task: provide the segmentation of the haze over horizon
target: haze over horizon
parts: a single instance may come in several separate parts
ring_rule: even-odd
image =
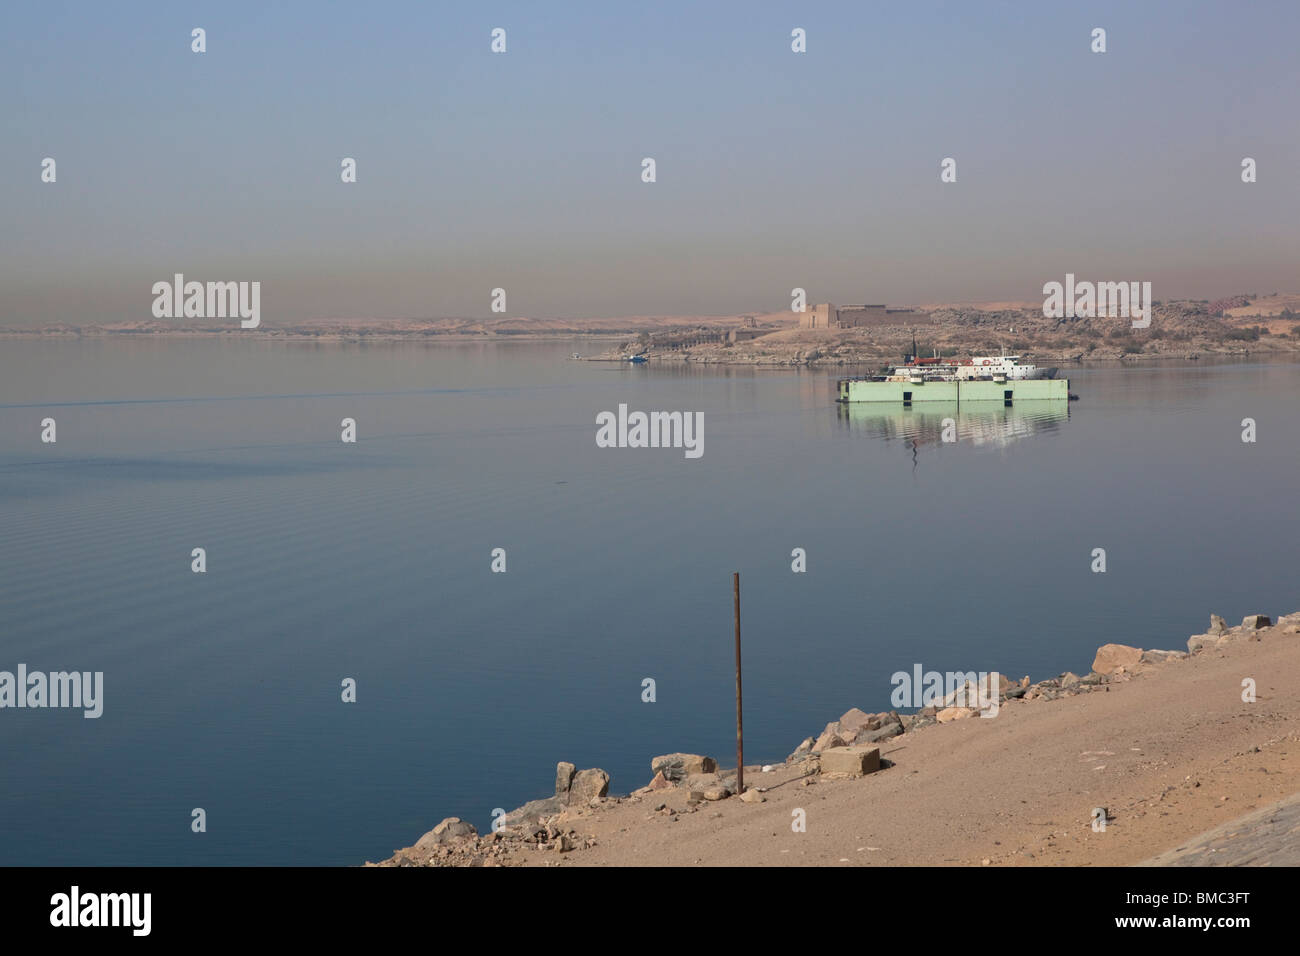
[[[1065,278],[1151,281],[1156,299],[1293,291],[1300,252],[1300,139],[1294,118],[1300,7],[1280,2],[1251,6],[1099,3],[1082,12],[1011,2],[990,10],[959,5],[830,3],[807,10],[769,2],[615,8],[584,2],[557,12],[515,2],[470,12],[410,3],[356,6],[143,3],[122,11],[78,2],[14,8],[0,46],[5,144],[0,153],[0,326],[148,320],[156,280],[261,280],[266,325],[326,318],[490,317],[491,289],[507,289],[507,316],[586,318],[640,315],[717,315],[789,309],[791,287],[807,288],[810,301],[917,303],[1041,299],[1042,283]],[[340,182],[342,158],[357,159],[357,183]],[[191,28],[207,30],[207,52],[190,52]],[[492,28],[507,30],[507,53],[490,52]],[[1092,28],[1107,30],[1107,53],[1090,52]],[[957,182],[939,182],[944,157],[957,159]],[[1258,182],[1241,182],[1242,157],[1258,162]],[[793,28],[807,30],[807,53],[790,52]],[[57,160],[57,183],[41,182],[42,158]],[[657,182],[641,182],[642,157],[656,159]]]

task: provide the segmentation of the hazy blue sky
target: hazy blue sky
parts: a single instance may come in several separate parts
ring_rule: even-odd
[[[0,39],[0,324],[150,318],[151,284],[181,271],[193,280],[261,280],[264,323],[321,317],[489,315],[490,289],[506,287],[510,315],[575,316],[727,312],[788,308],[792,286],[837,303],[1041,297],[1042,284],[1072,271],[1082,278],[1152,281],[1155,298],[1300,289],[1300,3],[931,3],[530,3],[30,3],[9,5]],[[491,28],[508,30],[508,53],[489,52]],[[358,183],[340,183],[342,157],[357,158]],[[939,161],[957,159],[958,182],[940,184]],[[1243,156],[1258,160],[1259,182],[1240,182]],[[1108,53],[1090,53],[1090,30],[1106,28]],[[207,53],[190,52],[190,28],[207,29]],[[808,53],[791,53],[791,28],[807,29]],[[43,157],[57,159],[57,184],[39,181]],[[659,182],[641,183],[640,161],[655,157]]]

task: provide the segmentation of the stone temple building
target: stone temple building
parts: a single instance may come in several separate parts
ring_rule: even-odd
[[[825,303],[806,307],[800,318],[800,328],[808,328],[825,329],[838,327],[838,309],[832,304]]]
[[[834,304],[822,303],[807,308],[800,318],[800,327],[811,329],[838,329],[871,326],[892,326],[913,324],[929,318],[929,314],[908,309],[896,308],[892,309],[882,304],[845,306],[837,308]]]

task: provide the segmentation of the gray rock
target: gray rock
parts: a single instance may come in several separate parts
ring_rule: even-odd
[[[1226,629],[1226,623],[1223,618],[1215,614],[1210,614],[1211,621],[1208,633],[1216,636],[1222,634]]]
[[[853,740],[854,745],[860,745],[874,743],[900,735],[904,733],[904,727],[900,719],[895,715],[895,720],[883,722],[877,729],[862,729]]]
[[[1141,659],[1143,664],[1157,664],[1164,663],[1168,661],[1181,659],[1189,656],[1188,653],[1174,650],[1167,650],[1149,649],[1144,651]]]
[[[1218,640],[1220,635],[1218,634],[1206,633],[1208,634],[1193,635],[1188,638],[1187,645],[1189,654],[1195,654],[1207,647],[1214,646]]]
[[[506,815],[506,824],[511,826],[528,825],[536,825],[542,820],[560,813],[566,806],[565,798],[558,797],[550,797],[529,802]]]
[[[683,780],[691,774],[716,772],[717,768],[716,761],[711,757],[693,754],[673,753],[652,758],[651,767],[653,773],[662,772],[667,779],[675,782]]]
[[[1248,615],[1243,619],[1242,628],[1246,630],[1257,630],[1263,628],[1270,627],[1272,623],[1268,616],[1260,615]]]
[[[1242,642],[1259,642],[1268,628],[1252,629],[1241,627],[1235,627],[1229,629],[1213,641],[1212,646],[1220,648],[1226,647],[1231,644]],[[1211,646],[1208,642],[1206,646]]]
[[[425,850],[477,836],[477,830],[473,825],[454,817],[443,820],[430,831],[423,835],[415,845],[416,849]]]
[[[685,788],[691,791],[702,791],[708,787],[718,785],[723,783],[721,775],[715,772],[710,773],[699,773],[688,776],[684,782]]]
[[[564,761],[557,763],[555,785],[555,797],[567,797],[569,792],[577,769],[574,764]]]

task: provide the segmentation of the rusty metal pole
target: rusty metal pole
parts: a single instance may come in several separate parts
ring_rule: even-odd
[[[737,794],[744,794],[743,769],[743,730],[742,707],[741,648],[739,572],[735,572],[733,577],[735,628],[736,684],[737,761]]]

